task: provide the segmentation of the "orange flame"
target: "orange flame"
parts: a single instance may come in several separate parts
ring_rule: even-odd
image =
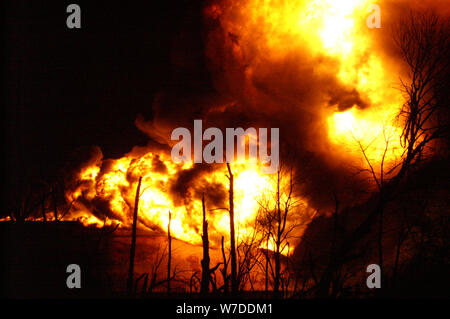
[[[230,7],[213,5],[205,12],[214,17],[218,17],[228,10],[234,12],[221,20],[229,31],[240,35],[240,41],[245,47],[232,46],[233,54],[240,55],[250,52],[263,52],[264,56],[256,54],[254,64],[264,63],[264,59],[280,60],[299,50],[308,52],[309,56],[335,61],[337,79],[343,86],[353,88],[368,101],[369,107],[352,107],[344,112],[328,108],[323,116],[330,145],[335,147],[335,151],[345,154],[356,165],[365,166],[360,146],[365,149],[367,157],[378,164],[385,152],[386,164],[394,164],[401,154],[402,148],[399,143],[401,132],[394,119],[403,101],[400,92],[392,88],[397,72],[386,72],[387,66],[379,52],[374,49],[373,31],[366,26],[369,0],[316,0],[312,1],[292,0],[279,2],[271,1],[251,0],[247,1],[234,1]],[[168,211],[172,212],[172,233],[178,238],[194,243],[200,243],[201,203],[198,199],[187,205],[176,204],[169,194],[169,182],[178,172],[191,168],[192,164],[175,164],[166,153],[157,154],[168,170],[162,173],[152,165],[156,154],[149,152],[142,156],[129,155],[111,162],[109,172],[100,175],[100,165],[85,167],[79,174],[80,187],[67,195],[71,200],[83,196],[89,199],[96,197],[107,201],[115,219],[130,227],[132,206],[134,201],[135,184],[138,176],[144,176],[139,211],[140,221],[146,225],[155,225],[165,230],[168,222]],[[233,167],[236,174],[236,207],[239,231],[243,234],[251,232],[250,221],[255,218],[258,208],[257,198],[264,189],[273,189],[275,183],[261,173],[259,164],[238,164]],[[210,223],[217,233],[228,234],[229,214],[224,210],[217,210],[209,215]],[[228,189],[225,170],[217,170],[203,175],[208,183],[217,183]],[[72,214],[91,216],[88,208],[77,202]],[[254,71],[251,64],[245,71],[248,76]],[[322,72],[325,65],[317,65],[315,72]]]

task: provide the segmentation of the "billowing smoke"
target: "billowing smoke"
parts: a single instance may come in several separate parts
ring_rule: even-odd
[[[295,0],[269,4],[256,1],[209,1],[202,13],[203,24],[201,28],[187,19],[173,43],[173,62],[172,79],[166,89],[157,95],[153,104],[153,117],[148,119],[138,115],[136,126],[151,138],[148,147],[135,148],[131,153],[135,157],[150,150],[157,155],[152,158],[152,170],[164,174],[170,170],[160,156],[170,156],[170,150],[174,142],[170,140],[172,130],[178,127],[192,129],[194,119],[203,119],[203,128],[214,127],[224,129],[228,127],[280,128],[281,161],[294,167],[302,196],[310,206],[320,211],[330,209],[336,195],[343,202],[353,202],[368,192],[369,181],[360,174],[354,174],[358,164],[330,140],[328,120],[334,113],[356,109],[364,111],[378,106],[390,98],[402,69],[402,64],[392,38],[391,28],[411,8],[446,8],[445,1],[380,1],[382,29],[369,30],[366,25],[367,14],[361,14],[355,28],[365,43],[353,42],[351,63],[346,62],[346,45],[331,37],[332,44],[319,50],[315,44],[324,36],[302,25],[303,20],[314,25],[315,14],[326,1],[313,1]],[[161,186],[171,197],[175,205],[194,209],[192,203],[206,193],[207,199],[214,207],[226,206],[227,191],[222,184],[204,178],[204,175],[220,169],[225,173],[224,165],[197,164],[190,168],[172,173],[168,182]],[[377,87],[364,87],[361,77],[374,78],[377,74],[390,74],[387,78],[378,79]],[[108,161],[104,161],[99,176],[109,171]],[[85,205],[104,205],[102,201],[88,200]],[[375,57],[383,62],[381,67],[374,62]],[[137,176],[126,176],[131,182]],[[384,73],[371,67],[379,67]],[[336,23],[335,28],[344,27]]]
[[[289,19],[289,8],[300,7],[307,11],[309,2],[324,3],[328,1],[290,1],[268,5],[255,1],[211,1],[204,10],[203,47],[191,47],[200,41],[190,41],[189,35],[199,30],[184,29],[174,47],[177,52],[175,77],[180,75],[184,85],[171,88],[159,95],[154,104],[155,117],[148,122],[140,118],[137,122],[139,128],[158,141],[169,144],[170,131],[179,126],[191,128],[193,119],[203,119],[205,127],[279,127],[284,157],[295,165],[303,195],[310,200],[310,204],[319,209],[327,207],[336,192],[342,197],[353,200],[347,194],[363,194],[368,184],[358,175],[353,176],[354,164],[329,142],[326,119],[332,113],[345,111],[352,108],[369,109],[373,102],[366,94],[350,81],[344,82],[338,76],[342,61],[325,51],[316,53],[307,40],[300,38],[315,30],[301,30],[297,32],[283,29],[284,18]],[[358,55],[353,68],[363,68],[373,55],[381,56],[386,68],[391,68],[393,73],[382,86],[389,90],[397,84],[400,61],[392,36],[392,25],[412,9],[446,8],[444,1],[381,1],[382,30],[369,30],[365,24],[368,14],[362,15],[357,23],[370,41],[370,46]],[[195,69],[198,65],[193,62],[193,54],[207,65],[207,71]],[[180,56],[180,52],[189,54],[185,57]]]

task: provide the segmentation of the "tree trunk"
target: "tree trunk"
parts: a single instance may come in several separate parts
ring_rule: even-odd
[[[140,193],[140,189],[141,185],[142,177],[140,177],[138,183],[138,184],[136,192],[134,210],[133,218],[132,233],[132,240],[131,242],[130,253],[129,270],[127,284],[127,292],[129,296],[132,296],[133,290],[133,283],[134,267],[134,263],[136,243],[136,228],[137,220],[138,208]]]
[[[203,233],[202,237],[203,247],[203,258],[201,262],[202,269],[201,290],[200,292],[203,294],[209,293],[210,271],[210,263],[209,250],[208,227],[208,223],[206,220],[206,216],[205,199],[203,194],[202,200],[203,216]]]
[[[171,244],[172,239],[170,230],[171,226],[171,222],[172,214],[169,210],[168,234],[168,255],[167,274],[167,291],[169,294],[170,290],[170,285],[171,277],[170,279],[171,273],[171,253],[172,249]]]
[[[274,289],[274,293],[277,294],[279,292],[280,282],[281,265],[280,260],[280,244],[278,240],[277,241],[276,245],[275,260],[275,272]]]
[[[227,163],[227,169],[228,167],[230,185],[229,188],[229,203],[230,225],[230,236],[231,252],[230,250],[231,258],[231,284],[232,292],[235,293],[238,291],[237,282],[237,264],[236,259],[235,240],[235,236],[234,213],[234,188],[233,190],[234,178],[229,163]]]
[[[270,224],[269,227],[269,231],[267,235],[266,246],[266,256],[265,273],[265,289],[266,295],[268,292],[269,274],[268,270],[269,266],[269,248],[270,230]]]
[[[224,286],[224,292],[228,293],[229,289],[229,281],[227,275],[227,267],[228,265],[225,253],[224,246],[224,236],[222,236],[221,241],[221,248],[223,260],[223,264],[224,266],[222,270],[221,270],[224,282],[223,288]]]
[[[281,265],[280,264],[280,257],[281,235],[281,222],[282,222],[280,198],[280,170],[278,170],[277,177],[277,221],[276,240],[275,263],[275,267],[274,290],[275,295],[279,292],[280,280]]]

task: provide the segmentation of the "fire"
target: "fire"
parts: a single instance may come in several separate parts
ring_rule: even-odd
[[[99,199],[108,202],[111,213],[116,222],[129,227],[132,222],[132,213],[137,183],[136,176],[143,176],[138,215],[142,224],[151,228],[156,226],[166,231],[168,223],[168,212],[172,212],[171,233],[177,238],[195,244],[201,243],[200,231],[202,216],[201,200],[192,200],[179,203],[174,201],[169,192],[170,184],[176,174],[192,168],[193,163],[175,164],[168,155],[149,152],[142,156],[128,156],[112,161],[110,170],[104,174],[99,174],[101,167],[97,166],[90,166],[83,169],[79,175],[79,186],[73,191],[67,194],[68,198],[74,199],[83,197],[89,199]],[[267,175],[262,175],[259,164],[240,164],[236,163],[233,167],[235,178],[235,206],[238,234],[244,235],[251,232],[250,225],[258,209],[257,198],[264,189],[271,189],[272,183]],[[213,233],[226,236],[229,232],[229,214],[223,207],[214,207],[208,206],[208,219]],[[70,217],[79,219],[86,224],[94,224],[103,225],[102,219],[92,215],[82,202],[77,201]],[[226,176],[226,170],[225,165],[222,170],[219,169],[204,175],[205,183],[222,185],[224,190],[228,190],[228,180]]]
[[[393,72],[387,72],[381,57],[370,50],[374,45],[368,29],[361,25],[367,15],[367,10],[364,10],[370,2],[366,1],[349,0],[351,1],[323,1],[323,10],[327,11],[324,26],[320,32],[322,43],[328,54],[340,59],[340,68],[338,77],[342,82],[354,86],[360,94],[365,95],[372,105],[367,110],[355,108],[339,113],[334,113],[328,117],[329,138],[335,144],[342,146],[355,157],[362,161],[362,156],[360,146],[364,148],[368,159],[376,163],[381,162],[384,153],[386,163],[392,165],[401,155],[402,148],[400,144],[401,129],[395,124],[395,117],[403,101],[401,92],[387,86],[396,81],[392,76]],[[363,65],[359,64],[366,54],[370,55]]]
[[[327,1],[315,1],[311,4],[310,12],[315,12],[311,21],[316,21],[318,28],[311,28],[318,32],[323,53],[338,59],[340,63],[338,78],[345,84],[351,85],[371,103],[370,107],[366,110],[353,107],[347,111],[334,113],[328,117],[328,129],[331,142],[350,151],[353,156],[362,160],[362,156],[359,144],[364,148],[369,159],[376,163],[380,163],[386,148],[385,161],[392,165],[401,156],[400,129],[394,122],[396,114],[404,101],[399,91],[388,87],[397,80],[392,76],[393,72],[387,72],[381,57],[370,50],[374,45],[369,29],[363,25],[368,15],[367,7],[371,2],[358,0],[336,1],[329,0]],[[365,56],[369,56],[362,65]]]
[[[386,119],[395,118],[395,114],[389,114],[390,111],[378,113],[371,111],[367,115],[364,110],[352,109],[347,111],[334,114],[328,118],[329,136],[333,143],[339,147],[343,147],[347,154],[363,162],[363,155],[361,149],[363,147],[371,163],[379,163],[385,155],[385,162],[389,165],[393,165],[401,156],[403,148],[400,144],[400,139],[401,131],[399,127],[386,121]]]
[[[404,101],[401,92],[393,87],[398,81],[398,69],[387,61],[378,48],[375,37],[379,29],[370,29],[366,22],[371,13],[370,9],[373,2],[366,0],[317,0],[305,1],[301,0],[271,1],[252,0],[250,1],[227,1],[221,10],[214,7],[209,11],[211,16],[222,15],[220,21],[224,28],[231,34],[238,35],[239,45],[232,45],[233,54],[243,60],[242,64],[246,66],[246,77],[251,83],[253,75],[263,69],[262,65],[268,62],[288,61],[300,51],[315,73],[335,77],[339,85],[351,92],[350,98],[339,103],[334,101],[325,101],[323,119],[329,141],[335,152],[340,152],[357,165],[364,165],[365,159],[361,152],[359,142],[373,164],[380,163],[384,153],[384,164],[393,165],[402,154],[400,139],[401,132],[394,118]],[[304,61],[298,61],[299,67],[303,68]]]
[[[245,76],[249,79],[259,66],[268,61],[281,61],[296,52],[303,52],[310,61],[317,61],[317,65],[313,65],[314,72],[328,74],[331,66],[339,86],[358,94],[357,101],[343,106],[331,101],[323,101],[322,117],[328,141],[335,151],[350,159],[356,165],[365,165],[361,147],[365,150],[367,158],[378,164],[384,155],[385,163],[392,164],[401,156],[402,148],[399,143],[401,131],[394,119],[404,99],[400,92],[392,88],[397,73],[389,70],[381,55],[375,48],[373,33],[366,25],[369,0],[321,0],[307,1],[301,0],[271,1],[252,0],[248,1],[232,1],[222,6],[214,4],[204,12],[215,17],[221,16],[221,23],[230,35],[239,34],[239,45],[232,41],[231,48],[233,54],[246,62]],[[109,218],[130,227],[137,179],[143,177],[139,209],[140,225],[167,229],[169,210],[172,214],[171,232],[175,237],[193,243],[201,243],[200,231],[202,208],[198,195],[188,188],[185,199],[174,198],[169,191],[175,175],[193,168],[193,163],[176,164],[167,154],[148,151],[145,155],[130,154],[115,160],[109,160],[106,172],[100,163],[84,168],[78,175],[79,186],[67,194],[69,199],[99,200],[106,203],[110,211]],[[236,163],[232,166],[235,173],[235,206],[238,234],[245,236],[252,231],[251,222],[255,219],[258,209],[258,196],[266,190],[273,190],[275,183],[268,176],[261,173],[260,164]],[[229,232],[229,213],[223,208],[208,205],[208,217],[211,233],[226,236]],[[204,172],[202,178],[206,185],[221,185],[223,191],[229,190],[225,167]],[[84,201],[77,200],[72,215],[91,215],[90,209]]]

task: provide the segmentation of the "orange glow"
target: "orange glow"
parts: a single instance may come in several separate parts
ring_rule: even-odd
[[[354,165],[362,167],[366,165],[358,143],[363,147],[372,164],[380,163],[384,153],[386,165],[394,164],[401,154],[400,131],[394,122],[395,116],[403,102],[400,92],[392,88],[398,73],[391,71],[374,48],[373,31],[366,26],[367,8],[372,2],[368,0],[314,0],[310,1],[300,0],[273,1],[251,0],[247,1],[235,1],[229,6],[212,5],[206,13],[219,18],[224,28],[232,34],[239,34],[239,45],[231,45],[232,54],[251,61],[246,67],[244,76],[251,77],[257,66],[268,61],[280,61],[296,52],[302,52],[312,61],[329,60],[340,87],[354,89],[362,98],[364,105],[349,105],[340,113],[337,105],[325,105],[322,109],[326,137],[333,150],[349,159]],[[192,167],[191,163],[176,165],[167,154],[149,152],[143,155],[130,155],[111,161],[108,172],[100,175],[100,167],[94,165],[83,169],[79,174],[80,187],[67,195],[70,199],[82,196],[92,199],[97,198],[107,202],[114,218],[126,227],[130,226],[137,180],[139,176],[143,178],[139,209],[140,225],[153,226],[166,230],[168,222],[168,211],[172,212],[172,233],[178,238],[198,245],[201,241],[200,233],[202,208],[200,199],[191,199],[199,194],[188,193],[191,200],[185,202],[173,198],[170,192],[170,184],[176,174]],[[266,190],[273,190],[275,184],[268,176],[261,174],[259,164],[246,163],[233,163],[235,175],[235,206],[238,235],[245,236],[252,232],[251,223],[258,211],[257,197]],[[228,211],[221,209],[208,214],[212,234],[227,236],[229,232],[229,222]],[[206,173],[202,176],[207,182],[222,185],[224,190],[228,190],[225,164],[222,169]],[[89,210],[77,201],[72,216],[89,215]],[[328,64],[318,64],[313,66],[316,73],[327,73]],[[153,166],[157,155],[166,168],[164,172]],[[88,223],[98,221],[90,217],[85,217]]]
[[[192,163],[182,164],[175,164],[168,155],[159,154],[158,158],[162,161],[167,169],[167,173],[162,173],[155,171],[152,165],[156,155],[150,152],[140,157],[126,156],[113,162],[111,171],[100,176],[91,172],[99,172],[99,167],[86,167],[80,174],[80,186],[74,191],[67,194],[68,198],[75,198],[83,194],[88,194],[107,201],[113,214],[123,226],[130,227],[132,222],[132,212],[137,184],[137,177],[132,184],[127,179],[127,175],[138,176],[143,176],[138,216],[145,226],[157,226],[163,230],[167,230],[168,218],[168,212],[172,211],[171,233],[177,238],[195,244],[201,243],[200,231],[202,216],[201,200],[194,200],[190,206],[182,205],[176,205],[168,190],[170,180],[176,174],[191,167]],[[252,232],[249,225],[255,217],[258,210],[257,198],[264,189],[271,189],[272,185],[268,175],[263,175],[258,164],[236,164],[231,165],[235,176],[235,206],[238,234],[243,235]],[[217,234],[228,236],[229,231],[229,218],[228,211],[221,209],[208,214],[209,223]],[[86,224],[96,224],[103,225],[103,221],[88,213],[82,205],[75,203],[72,215],[67,219],[77,219]],[[223,170],[217,170],[202,177],[209,183],[223,184],[223,190],[228,191],[228,180],[226,176],[227,171],[224,164]],[[208,206],[209,210],[217,207]]]
[[[347,105],[345,114],[339,112],[337,105],[325,105],[323,117],[329,141],[336,152],[347,151],[343,155],[357,165],[364,165],[364,160],[358,142],[364,147],[372,164],[379,164],[388,140],[388,150],[385,156],[385,164],[393,165],[401,154],[400,137],[401,133],[395,121],[395,116],[404,101],[400,91],[392,87],[398,82],[398,70],[393,70],[393,65],[388,65],[379,52],[374,37],[381,30],[367,28],[366,21],[371,13],[369,6],[374,2],[367,0],[315,0],[307,1],[301,0],[271,1],[252,0],[248,1],[231,1],[232,5],[223,7],[228,12],[221,17],[221,22],[230,33],[239,35],[239,47],[233,47],[234,55],[242,58],[244,66],[250,61],[245,74],[250,78],[255,70],[268,61],[273,62],[287,60],[300,51],[310,62],[316,74],[330,74],[330,68],[341,86],[359,93],[365,105]],[[211,10],[211,16],[215,16],[223,10]]]

